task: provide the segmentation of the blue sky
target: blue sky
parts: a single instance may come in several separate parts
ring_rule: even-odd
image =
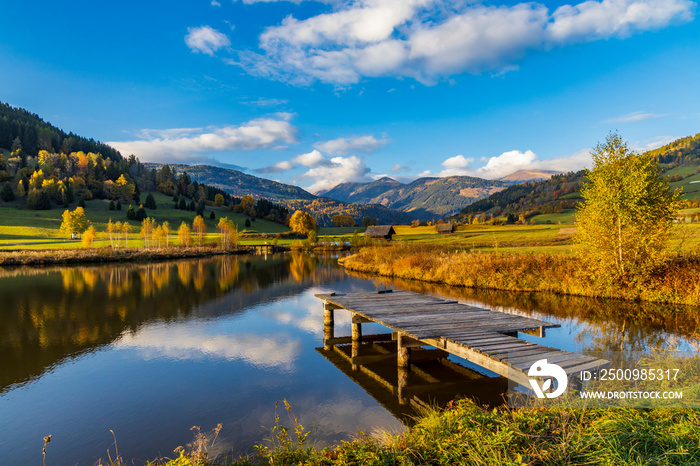
[[[109,142],[127,155],[134,153],[143,161],[236,165],[250,173],[299,185],[316,192],[344,181],[367,181],[386,175],[405,181],[421,176],[469,175],[495,179],[522,168],[576,170],[588,164],[588,150],[615,128],[635,149],[653,148],[674,139],[700,132],[700,34],[696,3],[688,0],[617,0],[531,3],[416,0],[306,1],[206,0],[175,3],[156,1],[7,2],[3,7],[3,31],[0,41],[0,100],[28,109],[67,131]]]

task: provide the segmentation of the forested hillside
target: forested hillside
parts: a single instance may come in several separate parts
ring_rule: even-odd
[[[27,155],[36,156],[41,149],[49,152],[69,154],[72,152],[99,153],[104,157],[116,161],[122,158],[119,152],[113,148],[101,142],[78,136],[72,133],[66,133],[62,130],[44,121],[38,116],[23,109],[13,107],[8,104],[0,102],[0,148],[12,152],[21,148],[23,153]]]

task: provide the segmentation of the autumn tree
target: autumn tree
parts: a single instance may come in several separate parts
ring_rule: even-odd
[[[192,241],[191,235],[191,231],[187,224],[183,221],[181,225],[178,230],[178,238],[180,246],[190,246]]]
[[[336,215],[332,217],[332,224],[337,227],[349,227],[354,226],[355,223],[353,218],[351,216],[347,215]]]
[[[118,228],[120,228],[120,224],[119,227],[112,222],[110,217],[107,225],[106,232],[108,233],[111,247],[114,248],[114,241],[113,236],[115,232],[118,232]]]
[[[80,235],[87,229],[88,223],[83,207],[76,207],[76,209],[72,212],[66,209],[62,215],[63,221],[60,227],[61,231],[72,236],[73,235]]]
[[[82,236],[82,241],[83,247],[88,248],[92,248],[93,246],[94,241],[97,237],[97,233],[94,227],[90,226],[85,232]]]
[[[223,206],[225,201],[223,195],[221,194],[216,194],[214,200],[214,204],[217,206]]]
[[[115,195],[121,200],[129,201],[129,200],[133,199],[135,192],[135,186],[127,180],[122,173],[115,183]]]
[[[308,213],[297,210],[290,218],[289,223],[290,228],[296,233],[303,235],[308,235],[309,232],[313,230],[316,231],[318,228],[316,224],[315,219]]]
[[[144,240],[144,247],[149,248],[150,241],[154,234],[156,226],[155,221],[151,218],[146,218],[142,220],[141,226],[140,235]]]
[[[131,225],[126,221],[124,221],[121,226],[121,231],[124,235],[125,245],[125,247],[128,247],[129,234],[131,233],[132,229]]]
[[[169,247],[169,242],[170,226],[168,221],[164,221],[161,226],[162,228],[166,244],[166,247]]]
[[[661,169],[650,154],[635,154],[617,133],[610,133],[603,144],[599,143],[592,152],[593,168],[585,173],[589,181],[580,188],[584,201],[580,205],[576,214],[577,231],[577,252],[591,271],[594,278],[602,283],[629,283],[643,277],[666,260],[666,247],[675,214],[679,192],[671,192],[668,183],[660,178]]]
[[[237,244],[239,235],[237,227],[232,221],[225,217],[221,217],[217,227],[220,234],[220,243],[222,249],[227,249]]]
[[[198,245],[202,247],[204,234],[207,232],[207,227],[204,221],[203,217],[198,215],[194,218],[192,230],[197,236],[198,240]]]

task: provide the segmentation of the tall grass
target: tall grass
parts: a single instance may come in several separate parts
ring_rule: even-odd
[[[280,443],[273,449],[259,449],[259,455],[224,464],[241,465],[259,464],[282,465],[515,465],[681,465],[700,464],[700,416],[697,410],[687,409],[551,409],[545,408],[514,410],[504,407],[486,410],[468,399],[450,403],[445,409],[433,408],[426,410],[416,424],[404,434],[375,438],[360,432],[356,439],[321,449],[305,447],[304,439],[297,439],[299,432],[291,436],[277,424],[275,434]],[[178,459],[157,461],[150,465],[185,466],[210,464],[204,459],[182,454]],[[298,423],[292,422],[293,430]]]
[[[530,292],[539,291],[594,297],[604,297],[695,305],[700,304],[700,257],[693,255],[678,256],[656,271],[644,281],[631,286],[602,286],[592,281],[586,269],[576,257],[564,255],[546,254],[508,254],[469,252],[442,245],[410,244],[379,248],[367,248],[341,261],[348,270],[457,286]]]

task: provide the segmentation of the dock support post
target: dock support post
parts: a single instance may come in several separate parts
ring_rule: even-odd
[[[332,345],[328,342],[334,338],[334,310],[336,308],[332,305],[324,302],[324,350],[330,350]]]
[[[399,334],[397,338],[397,363],[400,368],[404,368],[408,369],[410,366],[410,347],[406,346],[403,341],[404,337],[403,335]]]
[[[353,342],[357,341],[357,342],[361,341],[362,337],[361,323],[357,322],[357,323],[353,321],[351,325],[352,335],[352,340]],[[353,314],[353,318],[355,316],[354,312]]]
[[[408,383],[408,376],[409,372],[407,367],[399,366],[398,369],[398,381],[397,385],[398,389],[398,396],[399,404],[404,405],[408,404],[408,400],[405,395],[405,389]]]

